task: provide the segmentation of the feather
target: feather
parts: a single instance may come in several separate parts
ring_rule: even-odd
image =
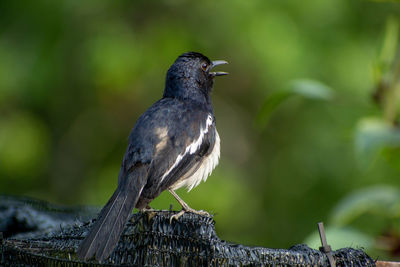
[[[147,171],[145,166],[143,165],[134,169],[130,174],[120,181],[117,189],[104,207],[100,212],[98,218],[89,233],[79,247],[76,255],[81,259],[89,259],[95,255],[97,260],[102,261],[110,255],[117,244],[125,225],[129,215],[135,206],[146,181]]]

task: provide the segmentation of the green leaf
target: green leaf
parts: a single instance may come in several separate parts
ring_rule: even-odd
[[[346,247],[361,247],[368,251],[373,248],[374,240],[372,237],[357,230],[353,228],[346,228],[330,227],[325,228],[326,232],[327,241],[334,251],[335,250]],[[303,241],[310,247],[316,249],[318,249],[321,245],[319,234],[316,230]]]
[[[296,95],[301,96],[307,99],[328,100],[332,99],[333,94],[333,90],[329,87],[322,83],[318,81],[307,79],[300,79],[298,80],[293,80],[285,89],[277,91],[268,96],[262,106],[257,118],[257,124],[262,128],[266,126],[272,114],[280,105],[282,103],[291,97]]]
[[[388,66],[392,63],[395,57],[397,49],[399,25],[398,21],[393,17],[389,17],[386,22],[386,26],[383,44],[379,60],[382,63],[387,65]]]
[[[293,93],[304,97],[310,99],[331,100],[333,96],[333,91],[331,88],[324,84],[318,81],[306,79],[298,79],[300,80],[295,80],[290,83],[289,91]]]
[[[336,226],[341,226],[346,225],[353,221],[362,215],[368,213],[377,214],[391,218],[398,217],[400,214],[400,190],[395,187],[383,185],[374,186],[355,191],[340,201],[334,209],[332,213],[331,222]]]
[[[360,120],[356,127],[355,142],[355,147],[358,158],[362,166],[369,166],[371,162],[383,148],[390,147],[400,147],[400,130],[394,127],[382,120],[377,118],[365,118]]]

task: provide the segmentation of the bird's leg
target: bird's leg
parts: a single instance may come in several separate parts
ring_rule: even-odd
[[[176,192],[171,189],[169,189],[169,191],[179,203],[185,211],[186,210],[190,210],[191,208],[176,194]]]
[[[178,213],[172,216],[171,215],[170,222],[174,219],[178,220],[185,212],[189,212],[201,215],[210,217],[210,214],[207,212],[202,210],[198,211],[191,208],[176,194],[176,192],[171,189],[168,189],[169,191],[179,203],[182,207],[182,210]]]

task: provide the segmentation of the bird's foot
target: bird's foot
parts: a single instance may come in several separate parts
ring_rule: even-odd
[[[149,212],[153,212],[157,210],[152,208],[148,205],[146,207],[141,209],[140,211],[144,213]]]
[[[146,207],[140,210],[144,215],[146,215],[149,220],[156,216],[156,214],[157,210],[152,208],[148,205]]]
[[[211,216],[208,212],[201,210],[195,210],[189,207],[184,207],[181,211],[175,214],[170,217],[170,222],[171,224],[174,219],[177,220],[185,213],[188,212],[196,214],[203,216],[211,217]]]
[[[181,205],[182,206],[182,210],[176,214],[170,217],[170,222],[171,224],[173,219],[178,220],[185,212],[189,212],[204,216],[211,217],[209,213],[205,211],[202,210],[198,211],[191,208],[185,202],[171,189],[169,189],[169,191]]]

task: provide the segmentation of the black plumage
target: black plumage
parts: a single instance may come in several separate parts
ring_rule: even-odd
[[[183,207],[183,212],[187,211],[207,214],[206,212],[193,210],[177,196],[174,190],[184,186],[190,190],[208,177],[217,164],[219,157],[219,138],[215,125],[215,121],[211,99],[214,77],[227,74],[223,72],[210,72],[212,68],[218,65],[228,63],[224,61],[211,61],[201,53],[189,52],[180,56],[168,70],[163,98],[155,103],[139,118],[130,135],[128,147],[123,159],[118,179],[118,187],[108,202],[100,212],[96,221],[91,230],[79,247],[77,254],[80,259],[88,259],[95,255],[98,260],[103,260],[109,256],[117,243],[128,218],[133,208],[143,209],[164,190],[169,190]]]

